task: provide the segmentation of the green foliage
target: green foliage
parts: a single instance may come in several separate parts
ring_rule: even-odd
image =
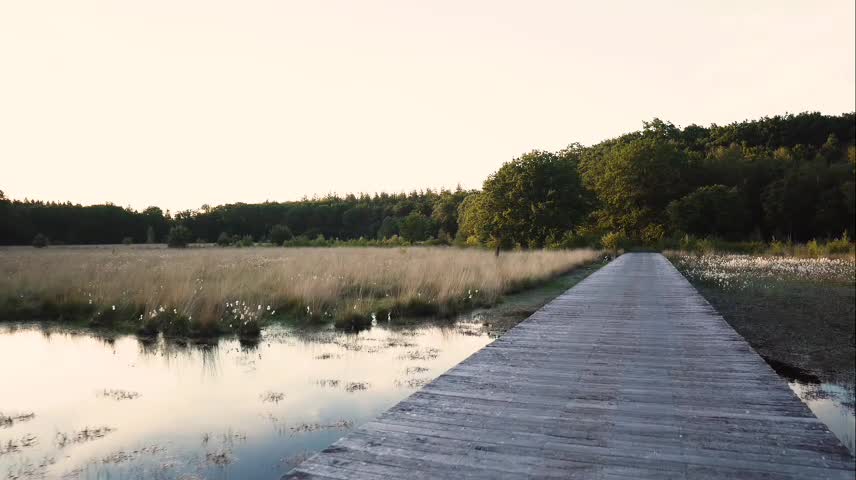
[[[845,230],[840,238],[829,241],[826,245],[826,250],[828,254],[845,254],[850,253],[853,248],[853,244],[849,236],[847,231]]]
[[[377,237],[380,239],[384,239],[393,237],[398,235],[399,231],[399,221],[394,217],[388,216],[384,218],[378,231]]]
[[[816,240],[812,239],[807,245],[808,253],[811,258],[816,258],[821,255],[821,251],[819,246]]]
[[[533,151],[505,164],[485,181],[482,192],[476,196],[467,197],[460,218],[462,228],[493,245],[496,251],[518,244],[525,248],[545,246],[548,238],[554,238],[574,228],[587,212],[587,203],[576,168],[576,152],[568,150],[559,155],[547,152]]]
[[[642,231],[650,223],[665,224],[664,211],[669,202],[683,195],[686,189],[687,157],[675,142],[649,134],[640,138],[586,152],[581,161],[581,172],[586,185],[595,193],[600,201],[602,207],[595,213],[600,228],[624,231],[639,239]]]
[[[786,252],[786,248],[785,244],[777,240],[773,240],[770,244],[769,253],[774,256],[784,256]]]
[[[746,208],[743,200],[736,188],[730,188],[723,185],[711,185],[699,188],[679,199],[671,202],[668,206],[667,211],[668,218],[673,231],[684,232],[694,235],[704,236],[717,234],[729,236],[739,236],[746,231]]]
[[[601,237],[601,244],[603,248],[610,251],[614,253],[618,251],[623,245],[626,240],[626,238],[622,232],[610,232]]]
[[[286,225],[279,224],[272,227],[269,233],[269,238],[271,243],[275,245],[281,245],[285,242],[294,238],[294,237],[291,231]]]
[[[641,233],[641,239],[644,245],[655,246],[661,244],[665,236],[665,229],[664,225],[651,223],[644,227]]]
[[[191,242],[192,236],[192,232],[186,227],[182,225],[176,225],[170,229],[167,239],[167,245],[171,248],[184,248]]]
[[[411,242],[424,241],[430,236],[433,229],[433,223],[430,219],[418,212],[412,212],[401,221],[399,228],[401,236],[404,240]]]
[[[329,196],[292,202],[236,203],[171,214],[153,206],[140,212],[109,204],[92,206],[0,198],[0,245],[27,245],[40,233],[57,244],[119,243],[126,237],[140,239],[144,231],[147,243],[163,240],[171,228],[182,225],[192,232],[189,238],[214,239],[222,232],[233,232],[229,244],[241,243],[242,237],[270,238],[274,227],[285,224],[299,238],[289,238],[287,243],[362,244],[367,238],[389,239],[399,234],[406,242],[425,242],[430,238],[459,245],[533,248],[594,242],[606,232],[625,232],[627,241],[652,245],[678,244],[683,234],[732,242],[786,238],[803,243],[815,238],[820,242],[856,228],[856,113],[828,116],[817,113],[801,113],[706,127],[691,125],[684,128],[656,119],[644,124],[644,129],[586,147],[574,144],[557,153],[533,151],[506,164],[485,181],[483,191],[447,190],[392,194]]]

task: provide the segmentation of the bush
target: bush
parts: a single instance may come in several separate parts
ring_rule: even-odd
[[[49,241],[47,237],[40,233],[33,238],[32,242],[32,246],[36,248],[43,248],[49,246]]]
[[[124,237],[122,240],[122,244],[126,245],[130,245],[133,244],[133,240],[132,237]]]
[[[232,244],[232,237],[228,234],[225,232],[221,232],[216,241],[216,244],[219,246],[224,247],[228,246]]]
[[[167,245],[171,248],[184,248],[191,242],[192,234],[188,228],[182,225],[178,225],[171,228],[167,237]]]
[[[776,256],[785,256],[786,250],[785,251],[786,245],[782,242],[774,239],[770,244],[770,249],[769,251],[771,255]]]
[[[425,240],[429,237],[433,227],[432,220],[418,212],[412,212],[400,222],[399,228],[400,236],[407,241],[412,242]]]
[[[250,235],[246,235],[240,239],[237,243],[237,246],[242,247],[251,247],[255,245],[254,240],[252,236]]]
[[[814,239],[807,243],[808,255],[812,258],[818,258],[821,254],[820,248],[816,240]]]
[[[271,243],[281,246],[285,242],[290,240],[294,238],[294,237],[291,231],[286,225],[279,224],[272,227],[269,233],[269,238]]]
[[[625,241],[625,235],[621,232],[609,232],[601,237],[601,243],[604,249],[612,251],[614,254],[622,246]]]
[[[665,226],[658,224],[649,224],[642,230],[641,235],[641,239],[645,244],[650,246],[659,244],[664,239],[665,235]]]
[[[845,254],[850,252],[851,248],[851,243],[847,231],[845,230],[840,238],[829,241],[826,245],[826,249],[828,254]]]

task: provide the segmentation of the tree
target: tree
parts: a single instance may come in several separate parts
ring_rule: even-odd
[[[192,240],[192,232],[186,227],[182,225],[176,225],[170,229],[167,239],[167,245],[171,248],[185,248]]]
[[[483,210],[481,204],[481,193],[475,192],[466,196],[458,206],[458,220],[459,226],[456,239],[457,242],[462,244],[467,242],[470,238],[474,238],[480,242],[486,241],[486,238],[478,238],[483,230],[482,225],[484,222],[482,215]]]
[[[292,239],[294,237],[290,229],[285,225],[279,224],[272,227],[269,233],[269,236],[271,243],[282,246],[284,242]]]
[[[399,222],[396,218],[391,216],[386,216],[383,220],[378,230],[377,235],[378,239],[387,239],[399,234]]]
[[[426,240],[429,236],[433,226],[431,220],[424,215],[415,211],[405,217],[401,222],[399,227],[401,236],[405,241],[413,242]]]
[[[687,187],[682,180],[687,163],[685,153],[672,141],[662,139],[671,130],[665,129],[667,133],[658,133],[656,137],[642,137],[625,143],[619,142],[588,153],[581,162],[583,179],[586,185],[594,191],[602,206],[597,215],[600,227],[609,230],[626,232],[637,238],[649,223],[665,223],[664,212],[669,202],[683,195]]]
[[[504,165],[484,182],[482,192],[472,204],[476,211],[466,212],[466,223],[473,222],[476,234],[489,239],[494,246],[496,255],[502,249],[518,243],[525,248],[543,245],[548,237],[557,237],[573,229],[588,211],[588,203],[577,172],[576,159],[573,155],[559,155],[548,152],[532,151]]]
[[[734,188],[729,188],[723,185],[713,185],[702,187],[683,197],[670,203],[667,209],[670,224],[673,230],[700,236],[716,235],[730,237],[738,237],[746,231],[747,210],[741,194]]]
[[[344,236],[352,238],[372,236],[377,228],[377,224],[373,217],[375,217],[373,209],[366,205],[359,204],[344,211],[341,218]]]
[[[431,218],[438,227],[441,232],[451,235],[458,231],[458,207],[460,200],[451,192],[446,191],[442,193],[433,206]]]

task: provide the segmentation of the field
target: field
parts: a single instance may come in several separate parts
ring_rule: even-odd
[[[178,335],[203,335],[227,332],[249,335],[257,333],[261,325],[274,319],[297,319],[334,322],[341,327],[363,326],[372,321],[426,315],[445,315],[497,302],[503,294],[520,290],[601,258],[601,253],[593,250],[507,252],[496,259],[491,252],[476,249],[424,248],[379,249],[365,248],[140,249],[129,247],[107,248],[52,248],[43,250],[16,248],[0,250],[0,320],[55,320],[86,323],[94,326],[130,328],[145,333],[161,332]]]
[[[773,364],[794,367],[821,379],[852,386],[854,373],[853,354],[856,337],[853,318],[856,313],[856,288],[853,281],[856,268],[852,255],[833,258],[806,258],[720,254],[701,255],[670,253],[669,258],[736,330],[748,340],[756,350]]]

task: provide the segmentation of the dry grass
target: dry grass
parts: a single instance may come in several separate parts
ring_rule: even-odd
[[[128,248],[102,249],[55,248],[47,249],[0,249],[0,302],[6,301],[4,318],[14,314],[16,304],[19,317],[31,307],[36,313],[39,302],[55,305],[76,305],[78,309],[101,318],[133,314],[140,324],[157,317],[185,318],[195,325],[232,325],[262,321],[278,313],[315,318],[340,318],[396,315],[442,313],[495,302],[501,295],[550,278],[601,257],[600,252],[592,250],[508,252],[496,259],[491,252],[472,249],[432,248],[377,249],[369,248],[291,248],[153,250]]]

